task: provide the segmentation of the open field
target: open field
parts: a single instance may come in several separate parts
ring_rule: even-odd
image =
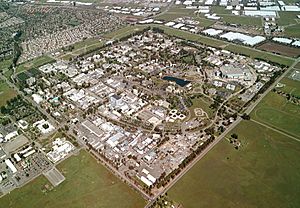
[[[104,37],[108,39],[112,39],[114,40],[124,37],[133,33],[136,31],[142,30],[148,26],[146,25],[136,25],[134,26],[130,26],[124,27],[118,30],[114,31],[110,33],[105,34]]]
[[[279,82],[286,85],[282,88],[279,89],[287,93],[291,94],[295,96],[299,96],[300,98],[300,81],[293,80],[288,78],[285,78],[283,79]]]
[[[296,24],[291,26],[286,27],[284,32],[286,36],[298,38],[300,38],[300,24]]]
[[[211,9],[213,13],[220,14],[231,14],[231,10],[226,10],[226,8],[222,6],[212,6]]]
[[[274,54],[267,53],[263,51],[259,51],[254,49],[238,45],[235,45],[231,44],[226,47],[225,48],[225,49],[233,52],[238,53],[254,58],[258,58],[264,60],[269,61],[280,64],[288,66],[292,65],[294,61],[294,59],[287,57],[281,56]]]
[[[25,62],[17,66],[16,70],[16,74],[17,73],[28,70],[32,68],[36,68],[43,65],[51,62],[55,60],[50,57],[45,55],[44,55],[27,62]]]
[[[279,54],[291,57],[298,57],[300,54],[300,48],[291,47],[286,45],[275,43],[270,41],[263,44],[256,48]]]
[[[279,130],[284,132],[295,137],[300,138],[300,107],[290,102],[287,102],[286,98],[274,92],[270,92],[256,107],[251,114],[251,118]]]
[[[73,156],[60,164],[59,164],[58,168],[66,178],[66,180],[56,187],[51,190],[47,189],[45,185],[51,186],[49,181],[43,176],[38,177],[37,179],[21,188],[22,189],[15,190],[1,199],[1,207],[14,208],[62,208],[81,208],[85,207],[92,208],[109,208],[114,207],[123,208],[139,208],[144,206],[145,202],[141,196],[113,175],[102,166],[98,164],[96,160],[89,155],[86,151],[81,151],[78,156]]]
[[[277,21],[278,25],[283,26],[284,26],[297,23],[296,18],[297,20],[297,15],[300,13],[296,12],[291,12],[281,11],[277,13],[279,14],[280,18],[277,19]]]
[[[4,60],[0,62],[0,69],[2,70],[6,70],[12,63],[12,59],[6,59],[8,60]]]
[[[296,4],[294,3],[299,2],[299,0],[284,0],[284,3],[289,4]]]
[[[290,207],[300,207],[300,171],[300,164],[298,160],[300,156],[300,143],[271,130],[257,124],[251,121],[242,121],[229,135],[236,132],[242,144],[238,151],[225,139],[221,142],[203,158],[185,175],[171,189],[168,193],[169,197],[183,205],[183,207],[194,208],[210,207],[219,208],[229,207],[233,208],[248,207],[246,208]]]
[[[6,100],[7,101],[11,99],[16,96],[17,93],[11,88],[6,84],[6,82],[0,79],[0,106],[2,106],[6,104]]]
[[[221,20],[224,22],[231,24],[247,25],[252,26],[262,27],[262,22],[261,18],[255,17],[240,16],[232,15],[219,15],[223,18]]]
[[[70,60],[70,58],[80,55],[88,51],[89,51],[102,47],[104,44],[104,42],[99,40],[100,39],[88,39],[77,43],[73,45],[74,47],[75,48],[71,51],[67,52],[62,55],[60,55],[60,58],[66,60]]]

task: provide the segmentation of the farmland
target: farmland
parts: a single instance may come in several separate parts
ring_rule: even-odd
[[[300,54],[300,48],[298,48],[287,46],[285,45],[272,42],[266,42],[258,47],[258,49],[260,49],[271,52],[279,54],[286,56],[293,57],[298,57]]]
[[[232,145],[225,139],[221,142],[203,158],[179,181],[175,184],[169,192],[170,197],[180,203],[185,207],[193,208],[210,207],[254,207],[298,207],[300,204],[299,193],[300,195],[300,174],[298,170],[300,166],[298,159],[300,155],[300,146],[298,142],[272,130],[259,125],[251,121],[242,121],[229,135],[233,133],[237,133],[242,145],[238,150],[234,149]]]
[[[60,164],[59,164],[58,168],[67,179],[57,187],[52,189],[47,187],[51,186],[45,177],[41,176],[35,180],[20,189],[14,191],[8,195],[4,196],[1,200],[1,206],[4,207],[40,208],[38,207],[51,208],[63,207],[66,208],[76,208],[89,207],[93,208],[104,207],[124,207],[139,208],[144,206],[145,202],[141,196],[119,180],[108,171],[95,160],[86,151],[81,151],[79,155],[73,156]]]

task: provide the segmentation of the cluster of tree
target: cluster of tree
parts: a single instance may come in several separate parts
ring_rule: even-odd
[[[214,101],[210,106],[210,108],[215,109],[217,109],[219,107],[223,100],[222,99],[220,96],[216,96],[214,99]]]
[[[22,99],[20,95],[17,96],[7,101],[5,106],[1,106],[0,109],[1,114],[10,114],[12,110],[17,108],[18,106],[22,105],[26,104],[25,103]]]

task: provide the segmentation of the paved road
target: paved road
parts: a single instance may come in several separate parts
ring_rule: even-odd
[[[176,176],[174,180],[173,180],[165,187],[163,191],[162,191],[153,198],[145,207],[146,208],[150,207],[155,201],[159,196],[163,195],[178,181],[202,158],[230,132],[232,130],[243,120],[241,117],[238,117],[230,126],[205,149],[190,163]],[[280,81],[281,80],[289,73],[300,60],[300,57],[299,57],[271,86],[262,94],[261,94],[259,98],[249,106],[245,112],[245,113],[249,114],[260,102]]]

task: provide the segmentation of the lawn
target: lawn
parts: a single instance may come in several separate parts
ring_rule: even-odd
[[[122,208],[142,208],[145,204],[144,199],[137,193],[122,182],[101,165],[85,151],[83,151],[77,156],[73,156],[62,163],[58,167],[67,179],[57,187],[44,193],[41,191],[45,186],[47,184],[51,184],[42,176],[18,190],[15,190],[8,195],[4,196],[0,201],[1,207],[12,208],[62,208],[111,208],[115,207]]]
[[[283,79],[279,82],[286,85],[282,88],[279,89],[287,93],[291,94],[295,96],[299,96],[300,98],[300,81],[293,80],[288,78],[285,78]]]
[[[253,26],[262,27],[262,19],[257,17],[248,17],[244,16],[228,15],[221,15],[222,19],[222,21],[231,24],[235,24],[246,25]]]
[[[17,73],[28,70],[33,68],[37,68],[48,63],[55,61],[54,59],[48,56],[44,55],[45,56],[41,56],[27,62],[25,62],[17,66],[16,73]]]
[[[212,117],[214,113],[213,109],[209,108],[209,106],[213,103],[207,99],[203,97],[199,97],[201,98],[196,98],[192,99],[193,104],[190,108],[191,116],[192,118],[195,117],[194,109],[197,108],[201,108],[207,113],[209,117]]]
[[[286,98],[274,92],[270,92],[256,107],[251,114],[251,118],[258,121],[266,124],[296,137],[300,138],[300,107],[290,102],[287,102]]]
[[[0,79],[0,106],[2,106],[6,104],[6,100],[7,101],[11,99],[16,96],[17,93],[13,90],[15,89],[10,88],[6,83],[6,82]]]
[[[269,129],[267,129],[251,121],[243,121],[229,134],[237,133],[242,143],[242,147],[238,150],[234,149],[232,145],[224,139],[203,158],[182,178],[172,187],[168,193],[169,197],[183,205],[183,207],[194,208],[210,207],[219,208],[228,207],[233,208],[248,207],[246,208],[291,207],[300,207],[300,165],[299,161],[300,153],[300,143],[282,135]]]

